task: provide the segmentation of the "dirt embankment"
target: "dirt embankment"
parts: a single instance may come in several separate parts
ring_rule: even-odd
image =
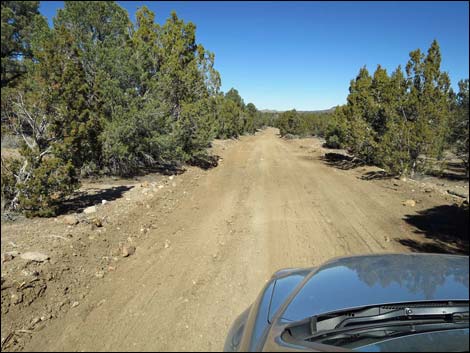
[[[2,224],[2,252],[15,251],[2,265],[2,349],[9,350],[221,350],[230,324],[255,298],[261,288],[274,271],[281,268],[315,266],[335,256],[369,253],[421,251],[459,253],[468,253],[468,214],[456,205],[461,199],[442,192],[429,183],[381,178],[378,168],[352,166],[339,159],[324,157],[327,152],[318,139],[284,140],[277,137],[275,129],[268,129],[253,136],[242,137],[239,141],[216,141],[215,152],[221,156],[219,167],[206,171],[195,168],[175,177],[150,175],[138,180],[117,180],[85,185],[86,194],[70,208],[77,219],[61,216],[55,219],[26,219]],[[21,259],[26,251],[37,251],[50,258],[42,262]],[[83,213],[84,208],[93,205],[97,208]],[[468,193],[463,184],[456,186]]]

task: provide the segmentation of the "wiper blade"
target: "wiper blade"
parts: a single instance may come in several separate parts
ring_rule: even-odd
[[[384,325],[409,323],[410,324],[435,323],[455,323],[468,325],[469,317],[469,309],[468,302],[463,303],[456,303],[437,305],[429,304],[429,306],[408,304],[410,305],[390,306],[379,306],[353,311],[346,311],[324,314],[312,317],[310,321],[310,329],[311,333],[310,338],[314,338],[318,336],[323,336],[346,331],[356,328],[379,327]]]
[[[422,320],[400,321],[377,324],[372,324],[352,326],[345,328],[336,329],[317,332],[306,339],[310,341],[321,341],[335,337],[345,337],[352,336],[364,338],[365,337],[385,337],[397,334],[404,334],[422,332],[461,328],[468,328],[468,322],[448,322],[436,319],[434,320],[427,319],[429,320]]]

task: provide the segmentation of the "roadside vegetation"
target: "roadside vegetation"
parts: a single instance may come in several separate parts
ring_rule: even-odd
[[[214,138],[236,138],[241,135],[254,132],[264,124],[261,114],[252,103],[246,104],[234,88],[225,93],[220,91],[221,77],[214,67],[215,55],[196,42],[196,25],[181,19],[174,12],[162,25],[156,22],[154,13],[144,6],[137,11],[135,22],[131,21],[127,12],[115,2],[66,1],[63,9],[57,12],[51,29],[38,9],[39,1],[4,1],[1,5],[1,94],[2,150],[4,141],[19,149],[20,156],[2,156],[2,210],[24,211],[27,215],[50,216],[55,214],[60,203],[79,187],[80,178],[98,175],[112,175],[129,176],[148,170],[176,170],[186,163],[208,168],[217,164],[216,157],[208,154],[207,149]]]
[[[326,112],[304,112],[262,113],[251,103],[246,104],[236,89],[220,92],[221,78],[214,66],[215,55],[196,42],[196,25],[181,19],[174,13],[162,24],[157,23],[154,13],[144,6],[137,11],[135,21],[131,21],[127,12],[115,2],[66,1],[63,9],[57,12],[51,29],[38,9],[39,1],[4,1],[1,6],[2,50],[1,54],[2,210],[20,211],[32,216],[53,216],[60,204],[79,188],[81,178],[104,175],[131,176],[151,170],[178,171],[185,163],[207,168],[217,165],[217,158],[206,151],[214,138],[236,138],[266,126],[279,127],[281,136],[292,137],[318,136],[326,139],[325,147],[346,149],[360,161],[379,166],[392,175],[413,175],[441,164],[448,152],[462,160],[468,177],[469,171],[469,80],[460,80],[458,93],[453,91],[447,73],[441,71],[440,45],[434,40],[425,56],[419,49],[412,51],[404,71],[400,66],[390,74],[379,64],[372,76],[364,66],[351,82],[346,104]]]
[[[365,66],[361,68],[356,78],[351,81],[346,105],[336,107],[332,114],[311,114],[299,113],[294,110],[281,113],[277,116],[270,114],[283,137],[315,135],[326,138],[326,146],[332,148],[344,148],[364,162],[382,167],[389,173],[395,175],[409,175],[429,169],[431,161],[434,165],[445,158],[445,152],[449,151],[462,160],[465,167],[467,178],[469,174],[469,79],[462,80],[458,82],[459,89],[457,93],[452,90],[449,76],[441,70],[441,56],[438,41],[433,41],[425,56],[419,49],[412,51],[404,73],[400,65],[390,76],[379,64],[372,76]]]

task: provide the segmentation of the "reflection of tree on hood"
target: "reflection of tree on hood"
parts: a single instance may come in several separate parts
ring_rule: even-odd
[[[356,272],[359,278],[370,286],[380,283],[381,286],[388,287],[394,282],[414,293],[422,292],[428,300],[432,298],[437,287],[444,284],[446,278],[453,276],[454,280],[464,285],[468,290],[469,284],[468,261],[466,263],[458,258],[429,256],[398,255],[391,257],[374,256],[361,258],[353,258],[341,260],[341,264]]]

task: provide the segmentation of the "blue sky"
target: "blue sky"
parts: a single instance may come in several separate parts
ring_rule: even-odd
[[[156,13],[156,21],[162,24],[174,9],[180,17],[197,25],[197,41],[215,53],[216,68],[221,74],[223,91],[236,87],[246,103],[252,102],[260,109],[288,110],[286,109],[309,110],[326,109],[346,102],[350,80],[355,77],[360,68],[365,64],[372,73],[379,63],[391,73],[400,63],[404,68],[410,51],[419,48],[426,52],[433,39],[437,39],[441,48],[443,70],[448,72],[455,90],[458,80],[469,77],[469,2],[319,2],[235,2],[117,1],[120,5],[127,9],[133,21],[136,8],[145,5]],[[50,21],[58,8],[63,8],[63,2],[41,2],[40,10]]]

